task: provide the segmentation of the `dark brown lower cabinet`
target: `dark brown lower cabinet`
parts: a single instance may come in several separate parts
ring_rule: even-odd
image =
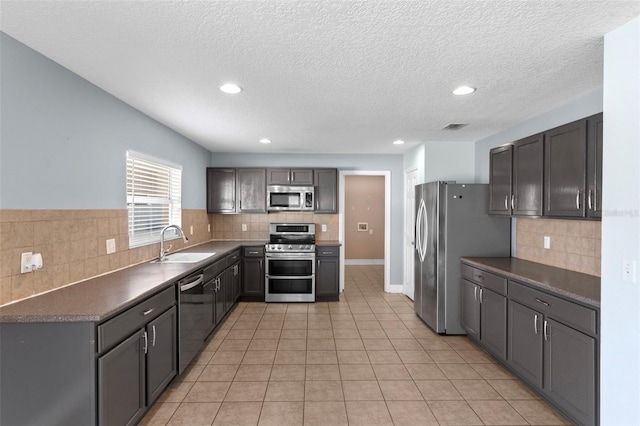
[[[462,303],[461,322],[462,326],[466,331],[469,337],[479,341],[480,337],[480,306],[478,300],[478,294],[479,286],[464,279],[462,281]]]
[[[506,297],[482,287],[480,295],[480,342],[484,345],[485,349],[500,359],[505,361],[507,345],[506,339],[507,301]]]
[[[177,373],[177,355],[176,307],[171,308],[98,359],[98,413],[100,425],[122,425],[135,424],[143,415],[147,407],[151,405]]]
[[[521,378],[536,387],[542,388],[543,354],[543,349],[542,314],[518,303],[513,301],[509,301],[508,308],[508,337],[509,345],[508,362],[512,369],[516,371]]]
[[[322,246],[316,248],[315,295],[316,301],[338,301],[340,289],[339,274],[340,269],[339,254],[340,246]]]
[[[264,287],[265,283],[264,246],[248,246],[243,248],[242,287],[241,295],[243,300],[248,301],[260,301],[264,302],[265,295],[265,291]]]

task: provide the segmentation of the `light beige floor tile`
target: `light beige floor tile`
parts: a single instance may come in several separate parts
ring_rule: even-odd
[[[311,329],[307,330],[307,335],[309,339],[333,339],[334,337],[332,328],[326,329]]]
[[[359,338],[344,339],[335,339],[335,346],[338,351],[343,350],[364,350],[364,346],[362,340]]]
[[[282,351],[283,350],[307,350],[307,339],[280,339],[278,345],[278,350]]]
[[[283,323],[287,321],[269,321],[261,320],[257,328],[259,330],[281,330],[283,327]]]
[[[269,382],[264,400],[267,401],[304,401],[305,389],[305,381],[272,381],[274,382]]]
[[[501,400],[503,399],[483,378],[478,380],[451,380],[451,382],[459,393],[462,395],[465,400]]]
[[[191,389],[185,398],[183,402],[219,402],[223,401],[231,383],[229,382],[196,382]]]
[[[432,401],[427,403],[440,425],[481,425],[484,424],[471,408],[465,401]]]
[[[405,367],[408,371],[411,376],[415,380],[445,380],[446,377],[440,368],[435,364],[405,364]]]
[[[528,425],[528,422],[522,417],[505,401],[469,401],[468,403],[486,425]]]
[[[238,368],[238,364],[230,364],[222,365],[208,364],[204,369],[200,376],[198,377],[198,381],[232,381],[235,375]]]
[[[325,320],[309,320],[307,326],[309,330],[314,329],[320,330],[321,329],[326,330],[330,330],[332,329],[332,325],[331,321],[329,319]]]
[[[340,380],[340,373],[339,366],[334,364],[326,365],[328,364],[311,364],[306,366],[306,380]]]
[[[359,330],[360,335],[363,339],[368,338],[366,339],[387,338],[387,334],[381,328],[379,329],[363,329]]]
[[[229,340],[225,339],[218,349],[218,351],[246,351],[251,341],[250,339],[239,339]]]
[[[492,379],[498,380],[505,379],[514,379],[514,376],[513,376],[503,368],[496,364],[470,364],[473,369],[480,374],[481,377],[487,380]]]
[[[341,381],[305,381],[305,401],[340,401],[344,400]]]
[[[275,339],[253,339],[248,347],[248,351],[258,351],[271,350],[275,351],[278,347],[279,341]]]
[[[446,380],[414,380],[423,397],[427,401],[454,400],[463,400],[463,398],[450,381]]]
[[[507,401],[530,425],[556,425],[571,424],[554,410],[550,407],[541,401],[535,400],[520,400],[516,401]]]
[[[438,364],[439,367],[448,379],[474,379],[478,380],[482,378],[470,365],[464,364]]]
[[[412,400],[423,400],[422,395],[412,380],[391,380],[387,381],[380,381],[379,384],[385,400],[407,401]]]
[[[371,365],[367,364],[342,364],[339,366],[340,370],[340,375],[342,380],[376,380],[376,377]]]
[[[211,339],[206,342],[205,343],[203,350],[208,351],[216,351],[222,343],[224,341],[221,339]]]
[[[225,338],[226,340],[235,339],[245,340],[247,339],[251,340],[254,336],[255,330],[232,329],[227,335]]]
[[[273,364],[306,364],[306,351],[277,351],[275,359]]]
[[[309,338],[307,341],[307,351],[335,351],[336,347],[333,338],[329,339],[316,339]]]
[[[338,364],[337,356],[335,351],[306,351],[306,364]]]
[[[214,353],[213,351],[202,351],[192,360],[190,364],[204,364],[206,365],[212,357]]]
[[[281,331],[276,329],[277,330],[256,330],[254,336],[253,334],[253,339],[259,339],[266,340],[268,339],[275,340],[279,339],[281,335]]]
[[[193,386],[194,382],[179,382],[175,381],[169,384],[169,385],[160,396],[158,399],[159,402],[166,402],[179,403],[183,401],[186,396]]]
[[[375,339],[363,338],[362,340],[366,350],[371,351],[375,350],[378,351],[388,351],[395,350],[391,343],[389,339],[385,338]]]
[[[428,352],[437,351],[451,351],[452,349],[445,341],[441,340],[437,340],[425,339],[417,338],[418,342],[420,343],[424,350]]]
[[[182,374],[174,379],[174,381],[191,382],[195,382],[201,374],[206,366],[201,364],[193,364],[188,366]]]
[[[303,420],[304,402],[264,402],[261,412],[259,422],[259,426],[294,426],[303,425]]]
[[[266,350],[264,351],[247,351],[242,361],[242,364],[273,364],[276,353],[276,350]]]
[[[214,426],[234,426],[257,425],[258,423],[262,406],[262,402],[223,402],[213,423]]]
[[[266,381],[270,380],[272,365],[268,364],[244,364],[239,367],[233,380],[236,381],[247,381],[251,382],[262,381]]]
[[[435,417],[424,401],[387,401],[386,403],[395,426],[405,426],[428,425],[439,425],[435,418]]]
[[[406,350],[422,350],[423,348],[415,338],[391,338],[390,340],[393,346],[397,351]]]
[[[355,327],[355,322],[353,328],[341,329],[337,329],[334,324],[333,334],[335,339],[360,339],[360,334],[358,331]]]
[[[236,402],[263,401],[265,394],[268,382],[232,382],[224,400],[226,402]]]
[[[177,403],[167,402],[157,402],[146,414],[143,418],[139,424],[142,426],[163,426],[167,424],[171,417],[177,409],[180,404],[176,402]]]
[[[447,344],[453,349],[457,351],[479,350],[477,346],[466,337],[464,336],[445,336],[444,338]]]
[[[455,350],[467,363],[473,364],[492,363],[496,362],[492,357],[483,351],[479,350]]]
[[[209,364],[215,365],[226,364],[240,364],[245,354],[245,351],[217,351],[213,356],[209,362]]]
[[[437,351],[431,351],[427,350],[429,356],[433,359],[435,363],[450,363],[465,364],[465,361],[454,351],[445,350]]]
[[[349,425],[393,425],[393,423],[385,402],[381,401],[348,401],[345,403],[346,407]]]
[[[384,399],[377,381],[373,380],[371,381],[343,381],[342,384],[345,401],[367,401],[382,400]]]
[[[398,350],[396,351],[401,360],[405,364],[416,364],[435,363],[424,350],[420,349],[421,350]]]
[[[339,364],[369,364],[370,362],[369,358],[366,351],[351,350],[347,351],[342,351],[337,351],[338,360]]]
[[[402,362],[396,352],[397,351],[391,350],[393,351],[367,351],[367,354],[372,365],[373,364],[402,364]]]
[[[283,325],[283,329],[302,329],[307,330],[308,328],[308,322],[306,321],[290,320],[285,320],[284,324]]]
[[[345,404],[343,401],[305,401],[304,406],[304,426],[344,426],[348,425]]]
[[[410,380],[412,379],[408,371],[403,364],[374,364],[373,367],[377,380]]]
[[[306,372],[304,364],[296,364],[284,365],[274,364],[271,371],[270,381],[286,381],[305,380],[305,374]]]
[[[285,317],[285,312],[280,312],[282,313],[265,313],[263,314],[261,319],[267,321],[284,321]]]
[[[171,426],[183,425],[188,426],[208,426],[212,424],[221,404],[222,403],[182,403],[175,412],[167,424]]]
[[[520,382],[517,380],[486,380],[505,400],[522,400],[539,399],[539,397]]]
[[[415,339],[415,338],[409,329],[385,329],[384,331],[388,338],[393,339]],[[423,349],[420,345],[418,349]]]
[[[286,330],[282,330],[280,337],[280,339],[306,339],[307,337],[307,330],[305,329],[288,329]]]

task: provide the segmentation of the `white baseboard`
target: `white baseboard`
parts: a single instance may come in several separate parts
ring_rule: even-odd
[[[388,290],[387,288],[386,292],[391,293],[402,293],[404,289],[404,286],[401,284],[390,284]]]
[[[345,265],[384,265],[384,259],[345,259]]]

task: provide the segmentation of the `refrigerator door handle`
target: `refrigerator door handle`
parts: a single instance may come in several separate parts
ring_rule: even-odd
[[[424,201],[425,200],[421,200],[419,211],[419,224],[420,224],[417,235],[419,239],[419,243],[418,245],[419,249],[420,261],[423,262],[425,258],[426,254],[426,244],[427,240],[426,229],[426,207]]]

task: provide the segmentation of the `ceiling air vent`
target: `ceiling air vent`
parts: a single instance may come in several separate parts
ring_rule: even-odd
[[[461,123],[451,123],[444,127],[442,130],[446,130],[453,131],[458,130],[468,125],[468,123],[465,124]]]

